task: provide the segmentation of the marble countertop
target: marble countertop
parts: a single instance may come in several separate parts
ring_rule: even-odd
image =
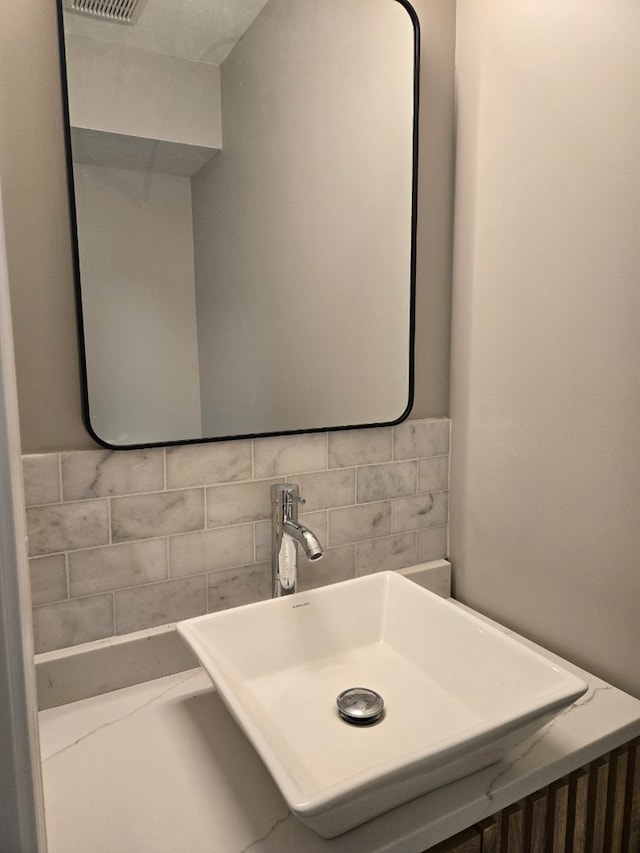
[[[504,761],[417,799],[330,841],[319,837],[292,816],[270,776],[201,669],[180,673],[40,712],[40,729],[49,853],[236,853],[418,853],[640,734],[640,702],[590,674],[529,643],[588,682],[589,692],[544,728],[514,749]]]

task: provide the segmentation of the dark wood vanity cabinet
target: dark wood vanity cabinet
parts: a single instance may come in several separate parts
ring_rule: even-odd
[[[640,738],[637,738],[484,820],[451,838],[429,849],[428,853],[640,853]]]

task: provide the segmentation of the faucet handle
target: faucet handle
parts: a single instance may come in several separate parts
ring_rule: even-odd
[[[297,491],[297,486],[295,491],[287,491],[285,498],[285,512],[288,516],[293,510],[293,504],[304,505],[306,501],[303,497],[301,497]]]
[[[300,496],[298,484],[292,483],[283,483],[272,484],[271,488],[271,496],[273,504],[291,508],[292,504],[305,504],[305,499]]]

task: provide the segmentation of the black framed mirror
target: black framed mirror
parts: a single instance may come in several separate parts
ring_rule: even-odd
[[[401,0],[145,0],[58,0],[67,119],[71,209],[73,217],[86,427],[104,447],[124,448],[397,423],[409,414],[413,393],[419,26],[413,8]]]

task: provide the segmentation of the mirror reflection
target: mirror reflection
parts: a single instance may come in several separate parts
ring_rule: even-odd
[[[410,7],[396,0],[129,0],[130,22],[111,20],[112,0],[64,0],[63,22],[85,369],[87,426],[100,443],[117,447],[387,423],[406,415],[411,398],[416,33]],[[67,7],[89,5],[100,14],[88,14]]]

